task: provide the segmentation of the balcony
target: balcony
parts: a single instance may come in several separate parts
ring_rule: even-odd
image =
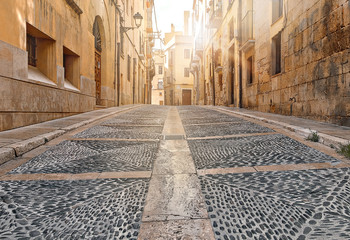
[[[242,22],[242,33],[241,38],[242,46],[240,49],[240,50],[245,51],[249,50],[250,48],[254,46],[255,42],[254,31],[254,23],[253,25],[254,19],[254,12],[251,10],[247,12],[247,13],[243,19]]]
[[[219,28],[222,22],[223,15],[222,6],[222,1],[220,0],[212,0],[208,3],[210,4],[210,8],[208,12],[209,16],[208,17],[208,24],[207,24],[209,28]]]

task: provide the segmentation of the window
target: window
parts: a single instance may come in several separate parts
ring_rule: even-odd
[[[273,0],[272,3],[272,20],[273,24],[275,22],[282,16],[283,12],[283,0]]]
[[[160,66],[158,68],[158,74],[163,74],[163,68],[164,67]]]
[[[223,89],[223,74],[221,73],[219,73],[218,76],[220,91],[224,90]]]
[[[64,87],[73,90],[78,90],[79,84],[79,75],[80,77],[79,68],[79,56],[67,48],[63,46],[63,57],[64,77]]]
[[[184,52],[184,57],[185,59],[189,59],[190,57],[190,49],[185,49]]]
[[[184,77],[189,77],[189,71],[190,73],[189,69],[190,68],[184,68]]]
[[[158,89],[164,89],[163,80],[164,79],[159,79],[158,82]]]
[[[32,66],[36,67],[36,63],[37,59],[36,58],[36,38],[32,36],[29,34],[27,34],[27,44],[28,60],[28,64]]]
[[[272,73],[273,75],[281,73],[281,32],[279,32],[272,40]]]
[[[27,35],[26,44],[26,48],[28,55],[28,79],[46,83],[53,85],[57,84],[57,72],[51,70],[56,68],[56,49],[55,42],[52,38],[33,26],[27,23],[26,26],[26,37]]]
[[[130,73],[131,69],[131,58],[128,54],[127,69],[127,80],[130,81],[131,71]]]
[[[247,60],[247,81],[250,85],[251,84],[253,83],[253,58],[251,55]]]
[[[159,96],[162,96],[162,92],[159,92]]]

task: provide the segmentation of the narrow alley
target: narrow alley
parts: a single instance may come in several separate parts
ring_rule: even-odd
[[[350,239],[350,162],[328,146],[308,141],[302,137],[277,125],[245,117],[218,107],[132,105],[122,108],[115,112],[66,132],[62,135],[0,166],[0,239],[225,239]],[[34,125],[38,135],[48,129],[59,131],[62,123],[75,125],[77,121],[86,120],[87,115],[81,114],[75,116]],[[0,139],[16,139],[15,130],[0,132]],[[97,116],[108,110],[99,110]],[[3,141],[2,147],[7,148]]]

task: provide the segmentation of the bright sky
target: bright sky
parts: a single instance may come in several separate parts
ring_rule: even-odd
[[[164,33],[172,31],[171,30],[171,24],[173,23],[175,26],[175,30],[178,31],[183,31],[184,26],[183,22],[184,18],[184,11],[191,11],[192,8],[193,0],[154,0],[156,11],[158,26],[158,28],[162,33],[164,37]],[[155,32],[156,30],[156,26],[154,24],[153,28]]]

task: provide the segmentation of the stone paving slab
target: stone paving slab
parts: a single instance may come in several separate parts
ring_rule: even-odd
[[[0,148],[0,164],[2,164],[8,161],[9,160],[13,159],[15,156],[15,150],[12,148]]]
[[[103,180],[69,181],[20,181],[0,182],[0,210],[1,214],[0,229],[0,238],[15,239],[30,238],[43,239],[137,239],[139,231],[143,208],[148,187],[148,180],[142,179],[105,179]]]
[[[197,220],[183,220],[160,222],[147,222],[142,224],[140,230],[139,239],[160,240],[178,239],[185,240],[211,240],[215,239],[212,231],[211,230],[211,225],[209,220],[205,219],[199,219]]]
[[[1,147],[12,144],[13,143],[17,141],[17,140],[14,139],[0,138],[0,147]]]
[[[168,140],[166,141],[161,141],[154,165],[153,174],[162,174],[166,175],[177,174],[195,174],[196,170],[186,141],[184,140]],[[177,150],[171,150],[173,149],[179,149]]]
[[[216,239],[339,239],[350,239],[350,168],[343,169],[308,170],[302,171],[245,173],[241,174],[209,175],[200,177],[201,185],[208,211],[214,231]]]
[[[261,133],[274,132],[274,130],[264,127],[260,125],[249,122],[243,122],[241,123],[230,123],[218,125],[185,125],[184,127],[186,132],[186,136],[191,138],[192,137],[198,137],[217,136],[221,136],[237,134],[241,134],[246,133],[244,134],[253,133]]]
[[[152,164],[158,149],[158,142],[105,141],[88,141],[82,140],[80,141],[65,141],[53,147],[41,154],[31,159],[31,160],[10,172],[12,174],[17,173],[77,173],[98,172],[139,171],[148,171],[152,169]]]
[[[95,126],[84,131],[73,136],[75,138],[111,138],[122,139],[120,138],[127,139],[161,139],[161,134],[163,127],[161,126],[154,127],[124,126]]]
[[[217,168],[248,167],[255,166],[276,165],[329,162],[333,163],[337,163],[341,161],[303,144],[286,136],[279,134],[274,134],[272,135],[253,136],[247,137],[241,137],[229,139],[196,140],[188,141],[191,152],[197,169]]]
[[[151,179],[149,192],[143,216],[143,222],[163,221],[174,220],[183,220],[207,218],[207,214],[200,191],[199,182],[197,176],[193,174],[177,174],[175,175],[153,175]]]

